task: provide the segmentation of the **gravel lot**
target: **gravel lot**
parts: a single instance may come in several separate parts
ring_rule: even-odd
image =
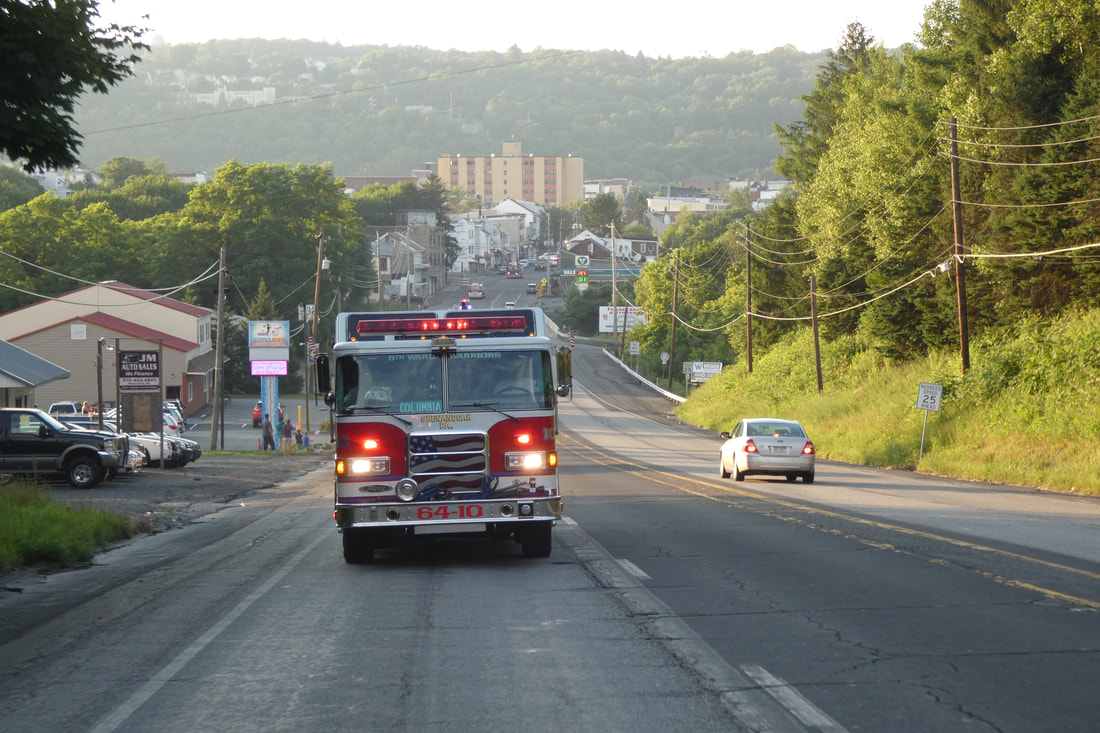
[[[264,455],[202,455],[197,461],[175,469],[144,468],[134,473],[120,475],[89,490],[74,490],[61,483],[53,485],[50,492],[56,502],[142,516],[148,519],[153,533],[182,526],[199,517],[217,511],[257,491],[301,476],[317,469],[331,466],[332,456],[309,452],[297,453],[285,458],[280,451]]]

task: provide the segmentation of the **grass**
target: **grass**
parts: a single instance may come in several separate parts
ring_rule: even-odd
[[[90,561],[96,552],[116,542],[150,530],[144,519],[94,509],[66,507],[54,503],[45,487],[32,482],[17,480],[0,487],[0,572],[39,565],[72,565]]]
[[[1015,333],[971,346],[971,369],[963,376],[958,353],[938,353],[905,363],[892,363],[877,357],[873,348],[856,336],[822,344],[823,392],[817,393],[811,332],[795,334],[757,360],[750,375],[742,363],[727,366],[722,374],[694,391],[676,413],[689,422],[715,430],[729,430],[741,416],[783,416],[801,421],[808,430],[820,457],[875,466],[909,468],[931,474],[1036,487],[1056,491],[1100,494],[1100,316],[1100,309],[1049,320],[1037,319],[1020,324]],[[944,385],[942,411],[927,413],[915,407],[920,382]]]

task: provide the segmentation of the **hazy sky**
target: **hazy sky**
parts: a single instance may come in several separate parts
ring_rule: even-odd
[[[514,45],[526,52],[539,48],[569,50],[611,49],[655,57],[720,56],[739,51],[765,52],[789,44],[804,52],[836,47],[850,21],[859,21],[876,40],[891,48],[913,40],[920,27],[928,0],[698,0],[691,2],[598,2],[571,0],[543,3],[521,2],[470,3],[457,0],[414,0],[408,3],[383,0],[119,0],[100,0],[101,21],[148,26],[147,42],[186,43],[235,38],[306,39],[351,45],[418,45],[440,50],[501,51]]]

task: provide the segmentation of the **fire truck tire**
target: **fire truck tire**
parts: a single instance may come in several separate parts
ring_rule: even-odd
[[[347,564],[366,564],[372,562],[374,555],[374,548],[365,533],[349,530],[345,530],[342,535],[343,556]]]
[[[539,558],[549,557],[552,549],[551,526],[550,522],[540,522],[540,523],[523,528],[523,532],[519,537],[524,557]]]

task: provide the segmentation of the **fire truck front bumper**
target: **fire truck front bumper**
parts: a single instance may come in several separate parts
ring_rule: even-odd
[[[452,524],[456,529],[461,525],[474,525],[505,524],[557,520],[561,519],[563,503],[561,497],[532,498],[476,501],[451,501],[404,503],[385,503],[366,505],[336,505],[334,515],[339,528],[396,526],[405,527],[434,527],[443,528]]]

